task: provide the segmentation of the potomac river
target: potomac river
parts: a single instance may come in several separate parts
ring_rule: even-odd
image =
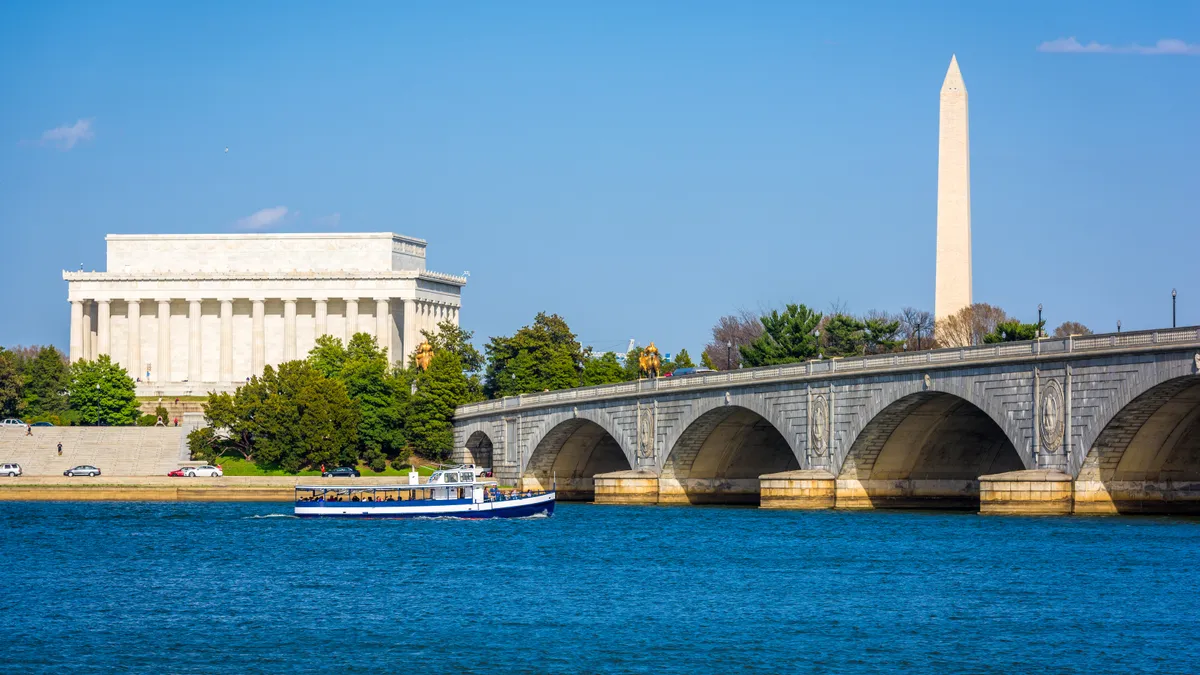
[[[1200,564],[1200,520],[1185,518],[999,518],[944,512],[798,512],[732,508],[625,507],[562,503],[554,517],[524,520],[321,521],[292,519],[289,504],[9,502],[0,505],[0,645],[7,672],[22,673],[332,673],[580,673],[1189,672],[1200,662],[1200,598],[1193,587]]]

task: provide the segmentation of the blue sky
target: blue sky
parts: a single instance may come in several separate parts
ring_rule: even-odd
[[[1200,5],[1193,3],[558,3],[211,3],[183,9],[156,3],[45,3],[0,4],[0,283],[7,307],[0,314],[0,344],[67,343],[69,315],[63,268],[104,269],[104,234],[260,231],[394,231],[428,239],[430,269],[471,275],[461,320],[480,337],[511,333],[541,310],[561,313],[584,341],[601,349],[623,348],[628,338],[698,352],[719,315],[801,302],[823,309],[838,300],[854,311],[933,306],[938,91],[952,52],[958,55],[970,97],[975,296],[1030,321],[1043,302],[1049,324],[1078,319],[1098,331],[1169,326],[1171,287],[1179,288],[1179,323],[1200,324],[1200,125]]]

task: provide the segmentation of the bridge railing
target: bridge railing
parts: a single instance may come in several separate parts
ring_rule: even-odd
[[[806,362],[665,378],[651,379],[520,395],[461,406],[456,409],[456,417],[559,402],[582,401],[657,391],[683,391],[720,385],[796,379],[838,373],[877,372],[925,365],[943,366],[954,363],[1025,358],[1086,352],[1119,351],[1123,349],[1185,343],[1200,343],[1200,327],[1189,327],[1058,338],[1043,338],[1039,340],[854,357],[810,360]]]

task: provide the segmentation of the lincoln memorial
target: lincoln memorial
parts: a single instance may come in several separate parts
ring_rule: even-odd
[[[408,357],[420,341],[420,330],[432,330],[442,321],[458,322],[464,278],[425,270],[426,241],[390,233],[313,234],[107,235],[107,272],[64,272],[71,308],[70,359],[74,361],[107,354],[139,381],[137,394],[172,396],[231,390],[269,365],[305,357],[319,335],[327,334],[346,340],[357,331],[374,335],[393,361]]]

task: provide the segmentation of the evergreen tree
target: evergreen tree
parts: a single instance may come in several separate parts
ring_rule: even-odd
[[[624,369],[617,359],[615,354],[611,352],[606,352],[598,357],[589,356],[584,362],[582,381],[583,386],[591,386],[621,382],[626,380],[626,374]]]
[[[18,415],[22,406],[24,379],[18,367],[16,356],[11,352],[0,346],[0,417],[14,417]]]
[[[997,323],[993,331],[984,335],[982,343],[989,344],[1008,342],[1034,340],[1040,335],[1044,327],[1045,322],[1027,324],[1014,320]]]
[[[865,346],[864,353],[875,354],[892,352],[897,350],[905,341],[901,334],[901,322],[897,320],[891,320],[881,317],[868,317],[862,321],[865,331]]]
[[[777,309],[759,319],[764,330],[760,336],[748,344],[739,347],[741,357],[746,366],[752,367],[800,362],[815,357],[819,352],[818,339],[814,332],[821,320],[821,315],[804,305],[788,304],[782,314]]]
[[[210,458],[228,450],[234,450],[262,465],[277,466],[293,473],[305,466],[352,464],[357,457],[359,412],[340,380],[325,377],[306,360],[281,363],[277,370],[268,365],[261,376],[254,376],[233,394],[211,394],[205,408],[210,431],[199,430],[188,437],[193,453]],[[227,436],[223,438],[212,433],[210,429],[222,429]]]
[[[825,356],[834,357],[858,356],[864,353],[867,342],[867,329],[865,323],[847,314],[838,314],[833,316],[826,322],[822,332]]]
[[[583,366],[583,354],[582,347],[563,319],[556,315],[548,315],[543,312],[537,315],[533,324],[522,328],[510,337],[493,337],[485,347],[488,363],[484,380],[484,393],[492,398],[578,386]]]
[[[679,351],[674,357],[673,361],[675,368],[694,368],[695,364],[692,360],[686,348]]]
[[[25,415],[41,415],[60,414],[67,410],[66,392],[70,381],[68,365],[62,353],[53,346],[47,346],[40,349],[27,365],[25,374],[24,407]]]
[[[713,370],[717,370],[716,365],[711,358],[707,349],[701,353],[701,366],[708,369]]]
[[[84,424],[116,426],[134,424],[139,414],[134,381],[120,365],[113,363],[108,354],[102,354],[95,361],[80,360],[70,367],[70,381],[68,387],[70,408],[80,415],[80,419]]]
[[[404,426],[408,396],[408,380],[396,371],[389,368],[386,350],[380,348],[374,336],[361,332],[353,335],[347,346],[343,348],[341,341],[328,335],[318,338],[316,345],[309,353],[308,361],[315,371],[325,377],[338,380],[342,383],[358,411],[357,441],[359,457],[377,466],[388,455],[397,456],[404,451],[406,444]]]
[[[424,456],[436,459],[447,459],[454,446],[453,427],[451,421],[456,407],[464,402],[468,395],[467,379],[463,373],[461,361],[453,351],[435,352],[428,370],[416,374],[414,391],[408,410],[407,430],[412,445]]]

